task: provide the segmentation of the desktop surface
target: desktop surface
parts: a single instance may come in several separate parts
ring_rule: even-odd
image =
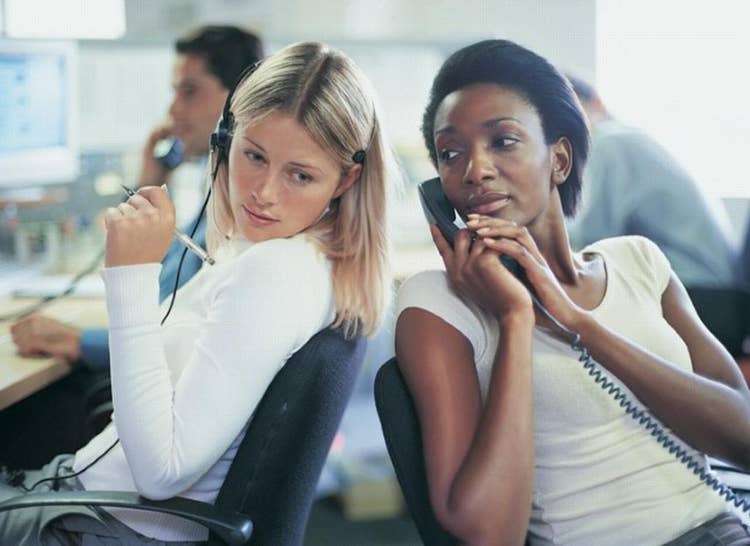
[[[46,357],[31,358],[19,356],[10,335],[11,321],[0,322],[0,410],[5,408],[43,388],[68,374],[73,369],[72,365],[61,359]],[[54,302],[43,310],[46,315],[69,322],[81,327],[106,326],[106,307],[103,298],[67,297]],[[25,308],[38,300],[32,298],[15,298],[8,296],[0,296],[0,307],[4,314]]]

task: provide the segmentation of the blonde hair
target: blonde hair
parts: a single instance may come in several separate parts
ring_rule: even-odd
[[[358,333],[373,335],[379,327],[390,297],[389,250],[387,211],[390,191],[387,183],[397,176],[392,153],[385,143],[373,94],[368,80],[347,56],[322,44],[309,42],[290,45],[264,60],[235,92],[231,102],[235,131],[253,124],[274,113],[283,113],[291,116],[306,129],[315,141],[341,164],[342,177],[355,166],[352,154],[363,149],[366,154],[359,179],[331,204],[329,212],[304,232],[332,262],[336,318],[333,327],[341,327],[348,337]],[[233,231],[234,220],[229,206],[227,160],[219,166],[214,183],[213,206],[208,209],[214,220],[208,223],[207,239],[210,251],[216,247],[220,239]]]

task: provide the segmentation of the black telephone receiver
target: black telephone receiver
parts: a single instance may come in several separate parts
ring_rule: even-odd
[[[436,177],[422,182],[418,187],[419,198],[428,223],[436,225],[445,239],[453,246],[456,235],[464,226],[456,223],[463,223],[443,191],[440,178]],[[501,256],[500,260],[512,273],[526,284],[524,270],[515,259],[508,256]]]
[[[746,514],[750,514],[750,501],[736,495],[731,488],[719,481],[704,464],[693,459],[690,453],[672,437],[672,433],[653,417],[650,412],[637,406],[623,390],[603,373],[601,366],[596,363],[588,352],[580,343],[580,336],[560,323],[546,310],[532,290],[530,289],[531,298],[537,310],[549,320],[559,332],[568,337],[571,348],[580,354],[578,359],[582,364],[583,368],[602,389],[612,396],[628,415],[647,430],[662,446],[728,503],[740,509]],[[443,191],[441,179],[433,178],[419,184],[418,192],[425,215],[429,223],[437,225],[444,238],[452,245],[457,234],[463,226],[456,225],[462,221]],[[501,256],[501,262],[528,287],[523,268],[513,259],[507,256]]]

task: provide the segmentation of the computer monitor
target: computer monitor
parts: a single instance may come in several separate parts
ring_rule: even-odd
[[[77,48],[74,42],[2,39],[0,43],[0,188],[17,188],[69,182],[75,179],[79,170],[79,152],[77,102]]]

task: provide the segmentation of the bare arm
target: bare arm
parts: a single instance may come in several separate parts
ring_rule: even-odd
[[[531,327],[520,320],[506,322],[496,355],[486,405],[482,407],[472,348],[467,339],[454,328],[427,311],[409,307],[398,319],[396,342],[399,365],[414,398],[421,426],[431,504],[438,519],[445,528],[468,544],[523,544],[530,513],[534,460],[531,382]]]
[[[486,401],[482,405],[473,349],[464,335],[434,314],[418,308],[408,308],[399,316],[396,332],[396,348],[399,364],[414,399],[420,420],[431,503],[436,516],[443,526],[464,543],[475,545],[500,545],[523,544],[530,514],[534,466],[531,350],[531,340],[534,318],[530,304],[520,304],[493,308],[501,329]],[[491,278],[499,270],[500,283],[510,277],[493,252],[481,259],[481,245],[473,245],[471,257],[467,253],[469,240],[465,233],[459,239],[455,255],[442,239],[436,241],[446,263],[452,281],[473,294],[475,300],[488,302],[478,285],[481,270]],[[525,298],[525,289],[518,284],[505,292],[507,297],[515,290]],[[512,297],[500,298],[504,303],[513,302]],[[491,281],[483,285],[490,291]],[[478,276],[471,280],[472,272]]]
[[[700,321],[681,282],[673,275],[662,297],[663,315],[687,345],[695,373],[676,368],[668,362],[630,342],[598,323],[585,313],[572,328],[580,333],[582,342],[596,360],[606,367],[628,386],[650,409],[661,420],[692,446],[706,453],[750,468],[750,393],[734,360]]]

